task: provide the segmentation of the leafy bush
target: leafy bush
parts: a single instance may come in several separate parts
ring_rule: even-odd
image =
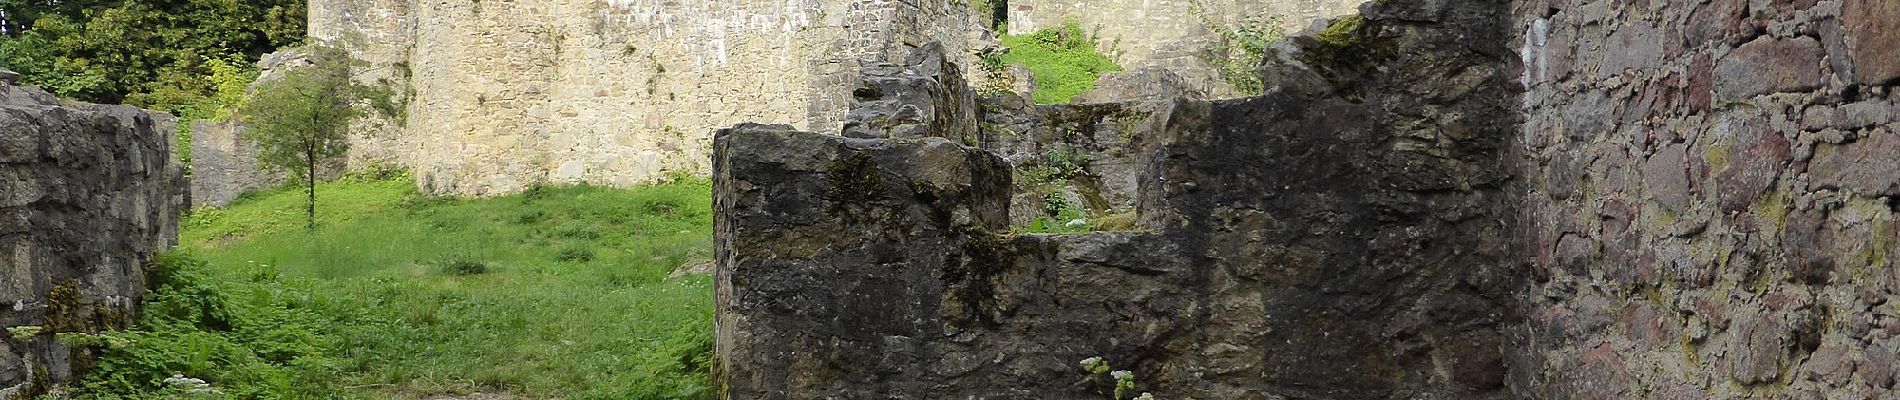
[[[1096,39],[1085,33],[1077,22],[1070,21],[1058,29],[1044,29],[1025,35],[1007,35],[1001,39],[1008,51],[1001,56],[1002,63],[1025,66],[1033,72],[1036,82],[1034,101],[1040,104],[1053,104],[1066,103],[1075,96],[1092,89],[1100,74],[1123,70],[1120,66],[1096,49]]]
[[[1244,95],[1258,95],[1265,90],[1258,71],[1264,59],[1266,50],[1270,44],[1285,37],[1285,33],[1279,26],[1283,18],[1277,15],[1257,14],[1242,17],[1237,26],[1231,27],[1213,22],[1203,10],[1196,10],[1207,26],[1219,36],[1219,40],[1210,44],[1205,54],[1205,61],[1217,67],[1222,77]],[[1195,8],[1200,8],[1197,2]]]
[[[69,343],[89,345],[103,351],[92,371],[76,389],[78,399],[175,399],[187,389],[166,382],[169,377],[180,376],[202,379],[215,385],[218,393],[230,398],[309,399],[330,398],[337,389],[329,384],[337,370],[330,350],[335,340],[325,333],[330,321],[308,307],[309,292],[276,278],[266,265],[253,265],[252,279],[233,279],[214,271],[203,259],[182,252],[159,256],[152,274],[153,290],[148,295],[139,330],[67,338]]]

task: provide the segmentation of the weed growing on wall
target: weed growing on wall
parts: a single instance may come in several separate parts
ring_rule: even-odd
[[[1243,95],[1258,95],[1265,90],[1258,72],[1269,44],[1285,38],[1285,32],[1279,27],[1283,17],[1261,13],[1241,16],[1237,24],[1231,26],[1215,21],[1199,1],[1191,3],[1191,9],[1202,21],[1206,27],[1217,34],[1219,40],[1209,44],[1203,56],[1203,60],[1216,68],[1224,79]]]
[[[1009,49],[1000,57],[1004,64],[1024,66],[1031,70],[1035,77],[1034,102],[1041,104],[1053,104],[1066,103],[1075,96],[1092,89],[1096,81],[1102,73],[1123,70],[1120,66],[1098,50],[1095,38],[1085,33],[1077,22],[1071,21],[1058,29],[1045,29],[1025,35],[1007,35],[1002,38],[1003,45]]]

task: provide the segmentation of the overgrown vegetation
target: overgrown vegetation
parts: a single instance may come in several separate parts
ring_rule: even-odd
[[[265,53],[304,40],[305,2],[296,0],[58,0],[0,0],[0,66],[21,73],[26,84],[39,85],[62,97],[97,103],[118,103],[187,114],[217,100],[221,82],[210,79],[221,66],[248,69]]]
[[[1102,73],[1123,70],[1120,66],[1097,49],[1097,40],[1082,30],[1078,22],[1071,21],[1058,29],[1043,29],[1027,35],[1006,35],[1001,40],[1008,51],[1000,56],[1001,63],[1027,67],[1032,71],[1036,81],[1033,101],[1040,104],[1056,104],[1069,102],[1072,98],[1093,88],[1096,81]]]
[[[305,2],[298,0],[268,0],[246,1],[211,0],[0,0],[0,67],[21,73],[24,83],[39,86],[61,97],[97,103],[122,103],[178,115],[176,154],[188,168],[190,161],[191,120],[224,121],[230,117],[229,110],[241,107],[246,86],[258,75],[254,65],[263,54],[304,40]]]
[[[666,278],[675,266],[710,257],[710,183],[695,178],[630,191],[581,186],[539,188],[519,195],[484,200],[456,200],[417,195],[412,182],[400,180],[348,180],[319,188],[330,205],[321,210],[318,230],[302,230],[301,191],[278,191],[254,195],[227,209],[196,211],[187,221],[180,252],[162,257],[139,330],[104,335],[87,343],[105,350],[94,371],[75,391],[80,399],[172,399],[192,389],[216,399],[408,399],[477,392],[518,394],[526,398],[609,399],[710,399],[711,290],[709,277]],[[568,257],[569,249],[587,249],[588,257]],[[187,384],[201,378],[209,387]]]
[[[1264,85],[1258,73],[1269,45],[1285,37],[1285,32],[1280,26],[1282,16],[1259,13],[1242,16],[1234,27],[1219,23],[1197,1],[1190,4],[1193,11],[1211,31],[1217,34],[1219,40],[1209,44],[1204,55],[1204,61],[1217,68],[1221,76],[1241,94],[1249,96],[1258,95],[1264,91]]]
[[[254,98],[246,102],[242,113],[249,129],[244,132],[245,138],[258,145],[258,163],[303,178],[307,195],[306,209],[307,227],[315,228],[316,180],[321,167],[339,163],[348,150],[351,128],[366,108],[373,108],[385,117],[394,117],[397,108],[387,87],[357,84],[353,79],[354,72],[361,63],[340,48],[319,44],[305,47],[312,65],[290,71],[282,77],[262,84]]]

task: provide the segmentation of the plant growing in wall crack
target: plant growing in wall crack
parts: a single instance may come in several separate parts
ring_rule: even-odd
[[[1134,390],[1137,384],[1136,377],[1133,372],[1125,370],[1112,370],[1111,366],[1100,356],[1088,358],[1080,361],[1080,367],[1088,374],[1083,383],[1102,383],[1106,379],[1106,383],[1112,383],[1113,387],[1110,399],[1117,400],[1129,399],[1134,400],[1155,400],[1154,396],[1149,393],[1143,393],[1132,398],[1128,397]]]
[[[1224,79],[1234,86],[1239,93],[1246,95],[1258,95],[1264,91],[1264,86],[1257,72],[1265,56],[1265,52],[1270,44],[1285,37],[1285,32],[1279,26],[1284,17],[1260,13],[1241,16],[1235,25],[1231,26],[1215,21],[1200,1],[1192,1],[1189,6],[1206,27],[1218,35],[1219,40],[1209,44],[1203,55],[1203,60],[1216,68]]]
[[[342,49],[322,44],[309,46],[309,59],[312,65],[291,71],[281,78],[262,84],[252,100],[244,106],[241,118],[250,128],[243,134],[259,146],[258,162],[302,177],[307,189],[306,227],[315,227],[316,179],[320,167],[335,165],[348,150],[352,124],[362,115],[366,108],[375,110],[384,117],[393,117],[397,112],[389,87],[358,84],[353,78],[362,61],[355,59]]]

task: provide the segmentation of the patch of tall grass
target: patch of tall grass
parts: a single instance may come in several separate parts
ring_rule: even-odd
[[[678,265],[710,257],[711,205],[708,182],[688,179],[630,190],[582,186],[544,187],[513,196],[472,200],[422,197],[407,180],[347,181],[319,185],[319,227],[303,229],[300,190],[258,194],[224,210],[200,210],[189,218],[178,253],[165,256],[140,329],[111,337],[96,370],[78,390],[81,398],[169,398],[181,390],[163,382],[174,374],[207,381],[220,397],[269,399],[408,398],[475,392],[503,392],[529,399],[710,399],[712,292],[709,277],[666,278]]]

